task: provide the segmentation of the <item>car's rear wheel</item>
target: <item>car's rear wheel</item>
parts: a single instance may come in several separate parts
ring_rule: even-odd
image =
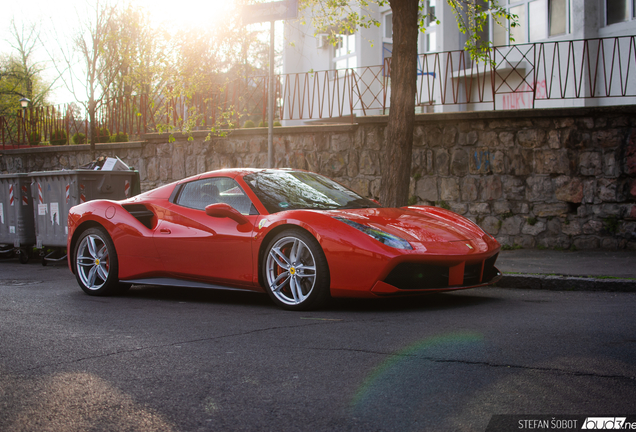
[[[83,291],[90,295],[103,296],[116,294],[123,291],[123,287],[118,280],[118,264],[116,251],[113,243],[106,231],[101,228],[89,228],[81,234],[78,240],[74,255],[75,273],[78,282]]]
[[[307,310],[319,308],[328,300],[330,283],[328,265],[323,251],[316,239],[302,230],[292,229],[280,233],[271,240],[266,250],[266,254],[263,261],[263,280],[266,286],[266,290],[275,303],[288,310]]]

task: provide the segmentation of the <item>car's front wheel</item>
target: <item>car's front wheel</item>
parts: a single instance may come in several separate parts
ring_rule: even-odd
[[[74,255],[75,274],[78,282],[83,291],[90,295],[101,296],[112,295],[121,292],[123,287],[118,280],[118,267],[117,254],[113,243],[106,231],[101,228],[90,228],[83,232],[78,240]]]
[[[323,251],[316,239],[304,231],[296,229],[291,229],[280,233],[271,240],[266,250],[263,266],[263,280],[266,286],[266,290],[275,303],[288,310],[307,310],[319,308],[328,300],[330,283],[328,265]]]

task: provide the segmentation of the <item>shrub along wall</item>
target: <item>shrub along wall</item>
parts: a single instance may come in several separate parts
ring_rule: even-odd
[[[610,249],[636,248],[636,106],[434,114],[418,115],[416,121],[410,202],[447,207],[477,222],[507,247],[577,249],[603,248]],[[92,155],[88,145],[0,151],[0,172],[10,173],[77,168],[99,156],[116,156],[140,170],[143,190],[206,171],[227,167],[265,167],[267,160],[267,137],[266,128],[234,130],[226,137],[205,141],[207,133],[195,132],[191,138],[175,134],[173,143],[168,135],[147,135],[144,142],[97,145],[97,155]],[[390,151],[390,143],[385,142],[386,117],[358,118],[355,124],[275,128],[275,166],[300,168],[323,173],[351,187],[364,195],[377,198],[384,151]]]

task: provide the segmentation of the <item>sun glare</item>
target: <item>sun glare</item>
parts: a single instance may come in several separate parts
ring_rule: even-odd
[[[167,25],[173,24],[178,28],[186,28],[183,26],[196,27],[204,27],[218,24],[233,18],[234,14],[238,13],[233,0],[182,0],[178,1],[170,0],[137,0],[140,5],[145,7],[159,23],[163,23]]]

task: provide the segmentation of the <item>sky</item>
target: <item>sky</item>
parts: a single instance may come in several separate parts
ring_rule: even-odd
[[[0,19],[0,54],[11,54],[11,47],[7,40],[11,38],[9,31],[11,19],[14,18],[19,27],[22,22],[39,22],[42,29],[41,36],[46,45],[57,46],[56,38],[63,38],[71,36],[78,14],[85,9],[88,2],[94,3],[94,0],[14,0],[3,4]],[[227,18],[229,13],[237,13],[232,0],[130,0],[138,5],[144,7],[157,23],[166,23],[168,29],[189,26],[209,26]],[[65,103],[74,101],[73,95],[58,85],[53,94],[54,103]],[[48,54],[43,50],[38,50],[36,58],[40,61],[48,61]],[[44,79],[51,79],[55,74],[53,69],[44,72]],[[50,30],[57,27],[57,37]],[[268,24],[262,28],[269,28]]]

